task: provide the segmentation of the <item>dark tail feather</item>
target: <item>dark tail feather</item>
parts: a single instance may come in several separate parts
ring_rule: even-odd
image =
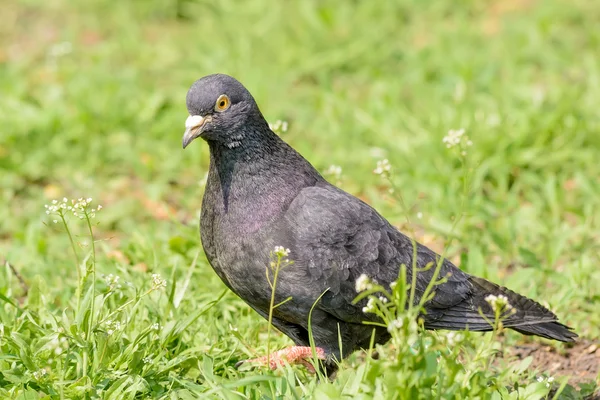
[[[568,327],[560,323],[556,315],[542,305],[511,290],[477,277],[471,277],[470,280],[473,285],[472,295],[460,303],[444,310],[440,310],[430,315],[425,315],[425,327],[429,329],[442,329],[459,330],[468,329],[474,331],[492,331],[492,326],[481,316],[480,311],[490,320],[494,320],[494,313],[490,306],[485,299],[489,295],[504,295],[516,312],[502,321],[504,326],[526,335],[535,335],[546,338],[566,342],[573,342],[577,335]]]
[[[569,327],[557,322],[552,322],[546,323],[511,328],[518,332],[527,335],[534,335],[550,339],[552,339],[564,342],[573,342],[578,335],[572,331]]]

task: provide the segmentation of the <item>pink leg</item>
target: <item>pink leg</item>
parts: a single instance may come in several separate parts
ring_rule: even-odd
[[[313,356],[311,347],[303,346],[293,346],[288,348],[280,350],[271,354],[270,357],[264,356],[239,362],[236,366],[239,366],[244,363],[258,364],[264,366],[268,365],[272,370],[276,370],[279,366],[283,366],[286,362],[290,364],[300,364],[306,366],[310,372],[314,373],[315,369],[309,361]],[[326,357],[325,352],[322,348],[316,347],[315,350],[317,358],[324,360]]]

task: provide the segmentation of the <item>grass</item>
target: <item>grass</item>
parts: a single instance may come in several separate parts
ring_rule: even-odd
[[[338,164],[343,172],[332,177],[346,190],[366,200],[397,225],[460,264],[463,269],[546,303],[584,338],[598,339],[600,331],[600,250],[600,162],[600,120],[597,109],[600,99],[600,5],[589,1],[393,1],[373,2],[327,1],[149,1],[141,2],[8,0],[0,15],[0,259],[9,262],[23,279],[22,284],[7,263],[0,272],[0,397],[15,399],[56,398],[370,398],[540,398],[551,390],[535,378],[548,373],[505,361],[489,366],[492,355],[501,343],[495,337],[466,334],[452,347],[444,333],[416,334],[408,320],[375,360],[358,354],[345,361],[336,381],[326,382],[290,366],[279,371],[235,370],[235,363],[290,344],[281,334],[267,336],[267,323],[221,284],[203,256],[196,230],[209,149],[199,142],[181,151],[186,91],[195,78],[218,71],[236,76],[251,90],[269,121],[286,120],[291,128],[281,135],[322,171]],[[44,213],[44,205],[61,198],[90,197],[105,208],[93,219],[68,218],[74,250],[64,229]],[[468,151],[467,161],[441,142],[449,130],[464,128],[474,144]],[[389,182],[372,173],[378,160],[389,158],[394,188],[403,201],[388,193]],[[558,376],[553,384],[563,398],[575,398],[593,390],[591,385],[576,393]],[[533,339],[508,332],[502,340],[504,348]],[[167,288],[156,287],[152,273],[167,279]],[[564,344],[546,343],[563,351]]]

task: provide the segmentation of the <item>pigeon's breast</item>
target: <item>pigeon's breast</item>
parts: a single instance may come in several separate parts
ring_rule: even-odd
[[[265,228],[265,224],[251,219],[242,224],[234,223],[228,215],[214,214],[204,211],[201,220],[201,234],[202,242],[208,261],[222,281],[233,291],[244,300],[259,309],[267,309],[270,298],[270,287],[266,279],[266,270],[269,265],[269,250],[275,247],[274,241],[269,239],[266,233],[270,230]]]

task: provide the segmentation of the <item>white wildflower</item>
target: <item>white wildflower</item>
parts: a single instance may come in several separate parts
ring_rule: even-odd
[[[273,123],[269,123],[269,127],[274,133],[279,134],[287,132],[288,128],[288,122],[286,121],[278,120]]]
[[[383,296],[379,296],[378,298],[380,302],[384,304],[388,303],[388,301],[389,301],[387,297]]]
[[[382,159],[384,160],[377,161],[376,169],[373,172],[378,175],[386,174],[390,172],[391,170],[391,166],[388,160],[386,159]]]
[[[376,283],[375,281],[370,279],[366,274],[361,274],[355,283],[355,288],[358,294],[359,293],[363,291],[372,289],[374,284]]]
[[[62,337],[57,334],[49,341],[46,347],[56,355],[60,355],[61,354],[69,348],[69,344],[67,338],[63,336]]]
[[[120,330],[121,330],[122,326],[121,322],[116,320],[115,321],[111,320],[107,320],[109,321],[106,321],[104,325],[105,325],[106,332],[108,335],[112,335],[116,332]]]
[[[340,166],[336,165],[330,165],[326,171],[324,171],[324,175],[333,177],[337,180],[341,179],[342,169]]]
[[[113,291],[122,287],[120,283],[119,284],[120,277],[116,275],[110,274],[109,275],[103,276],[105,282],[108,287],[109,291]]]
[[[152,286],[151,290],[157,290],[163,288],[165,288],[167,284],[167,281],[160,276],[162,275],[154,273],[156,274],[152,274],[151,278],[152,280]]]
[[[283,258],[288,256],[290,254],[290,250],[281,246],[275,246],[274,250],[273,251],[273,255],[279,258]]]
[[[46,369],[44,368],[41,369],[33,372],[33,377],[37,380],[39,380],[44,377],[48,375],[48,373]]]
[[[159,323],[155,323],[151,326],[151,330],[158,331],[159,331],[161,327]]]
[[[92,208],[90,205],[92,201],[92,197],[86,199],[82,198],[69,200],[65,197],[61,200],[52,200],[50,205],[46,204],[44,206],[46,214],[50,215],[50,214],[62,216],[66,215],[66,211],[72,212],[72,215],[80,219],[89,218],[94,218],[96,212],[102,209],[102,205],[98,205],[97,208]],[[53,220],[54,224],[58,222],[58,220]]]
[[[367,313],[374,312],[375,310],[376,305],[375,300],[374,298],[369,298],[369,299],[366,306],[362,308],[363,313]]]
[[[404,324],[404,323],[403,319],[396,319],[392,321],[391,321],[388,326],[387,329],[389,333],[391,333],[395,330],[402,328],[402,327]]]
[[[472,139],[471,141],[468,136],[465,135],[465,129],[461,129],[448,131],[447,135],[442,139],[443,143],[445,143],[447,148],[460,147],[462,157],[467,155],[467,148],[473,145]]]
[[[502,313],[507,312],[513,310],[512,306],[509,302],[507,297],[504,295],[500,295],[496,296],[491,294],[485,297],[485,301],[489,304],[494,312],[498,311],[498,312]]]
[[[463,334],[457,332],[451,331],[446,334],[446,337],[448,346],[453,346],[458,343],[462,341],[463,337]]]
[[[443,139],[443,143],[445,143],[447,148],[451,148],[460,144],[463,136],[465,132],[465,129],[460,128],[462,129],[454,130],[449,130],[447,134]]]
[[[150,363],[152,362],[152,358],[150,357],[145,357],[141,360],[146,364]]]
[[[395,282],[390,283],[390,289],[392,290],[397,286],[397,282],[393,281]]]
[[[542,376],[539,376],[537,379],[538,382],[543,383],[545,384],[546,388],[550,388],[553,381],[554,381],[554,377],[550,377],[552,376],[546,378]]]

